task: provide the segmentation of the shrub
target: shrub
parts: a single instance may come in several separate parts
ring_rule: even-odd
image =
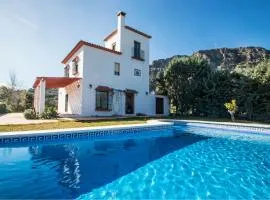
[[[55,107],[46,107],[44,112],[40,115],[40,118],[45,119],[54,119],[59,117],[59,114],[57,112]]]
[[[146,114],[142,113],[136,113],[136,116],[148,116]]]
[[[34,109],[26,109],[24,112],[24,117],[27,119],[38,119],[38,117]]]
[[[234,115],[237,110],[237,107],[236,100],[231,100],[231,102],[228,102],[224,104],[224,105],[231,116],[231,120],[234,121],[235,121],[235,119]]]
[[[8,112],[6,105],[7,104],[1,103],[0,104],[0,114],[4,114]]]

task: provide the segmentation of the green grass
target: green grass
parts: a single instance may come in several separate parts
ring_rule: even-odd
[[[141,118],[142,117],[133,117],[135,118],[117,119],[101,119],[93,121],[62,121],[60,120],[57,122],[42,123],[36,124],[30,124],[12,125],[14,124],[8,125],[0,125],[0,132],[7,132],[20,131],[41,130],[59,129],[72,128],[90,127],[101,126],[120,125],[135,124],[146,123],[146,122],[149,118],[145,117]]]
[[[43,130],[58,129],[73,128],[90,127],[101,126],[120,125],[135,124],[146,123],[146,121],[150,119],[154,119],[155,118],[143,117],[132,117],[134,118],[112,119],[100,119],[93,121],[64,121],[58,120],[58,122],[51,122],[35,124],[12,125],[0,125],[0,132],[26,131],[33,130]],[[224,122],[231,122],[230,118],[216,118],[194,117],[165,117],[162,119],[172,119],[193,120],[207,121]],[[269,124],[269,122],[259,122],[243,120],[236,120],[236,122],[243,123],[256,123]]]

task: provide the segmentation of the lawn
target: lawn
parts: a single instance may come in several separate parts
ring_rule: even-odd
[[[43,130],[56,129],[75,128],[88,127],[101,126],[120,125],[135,124],[146,123],[147,120],[152,119],[149,117],[131,117],[133,118],[111,119],[100,119],[93,121],[66,121],[60,120],[57,122],[50,122],[38,124],[29,124],[17,125],[13,124],[7,125],[0,125],[0,132],[26,131],[33,130]],[[228,118],[215,118],[195,117],[164,117],[164,119],[171,119],[192,120],[211,121],[220,122],[230,122],[232,121]],[[237,120],[234,122],[243,123],[253,123],[258,124],[256,123],[265,124],[269,124],[269,122],[258,122],[243,120]]]
[[[134,124],[146,123],[146,121],[150,119],[146,117],[141,118],[137,117],[133,117],[135,118],[117,119],[102,119],[94,121],[63,121],[59,120],[58,122],[52,122],[39,124],[35,124],[11,125],[0,125],[0,132],[20,131],[39,130],[59,129],[72,128],[90,127],[99,126],[121,125]]]

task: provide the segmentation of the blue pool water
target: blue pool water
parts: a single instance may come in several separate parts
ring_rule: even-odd
[[[251,133],[238,132],[187,126],[176,126],[172,131],[155,131],[143,132],[131,138],[97,141],[82,140],[41,144],[29,144],[13,146],[7,145],[0,147],[0,198],[21,198],[33,199],[38,198],[55,199],[59,198],[100,199],[176,199],[208,199],[218,198],[227,199],[270,199],[270,136]]]

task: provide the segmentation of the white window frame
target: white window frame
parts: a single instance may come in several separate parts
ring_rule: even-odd
[[[134,68],[134,69],[134,76],[141,77],[141,73],[142,75],[141,70],[142,69]]]
[[[116,62],[114,64],[114,75],[116,76],[120,76],[120,69],[121,71],[120,63]]]

